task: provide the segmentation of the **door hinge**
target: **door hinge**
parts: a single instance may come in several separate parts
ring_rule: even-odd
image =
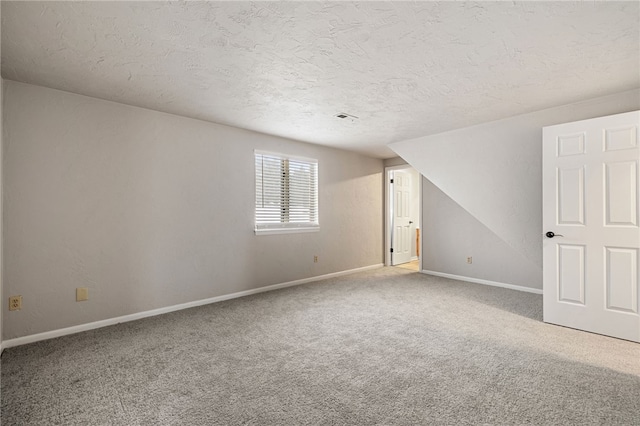
[[[391,247],[390,252],[393,253],[394,251],[393,247],[392,249]]]
[[[390,183],[393,184],[394,183],[394,179],[390,179]]]

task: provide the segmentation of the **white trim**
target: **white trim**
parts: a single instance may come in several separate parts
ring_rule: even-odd
[[[537,294],[543,294],[543,290],[539,289],[510,284],[481,279],[461,276],[450,274],[426,270],[420,270],[424,274],[431,275],[462,281],[504,288],[526,292]]]
[[[311,226],[304,226],[300,227],[292,227],[270,228],[263,228],[255,229],[255,235],[267,235],[282,234],[297,233],[301,233],[320,232],[320,226],[309,227]]]
[[[2,349],[13,347],[45,340],[122,323],[190,308],[260,293],[322,280],[326,279],[379,268],[384,266],[382,263],[368,266],[301,279],[238,292],[161,308],[93,322],[31,335],[6,340],[2,342]]]

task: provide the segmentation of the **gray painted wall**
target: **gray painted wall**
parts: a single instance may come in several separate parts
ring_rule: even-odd
[[[9,339],[289,281],[378,264],[383,262],[383,161],[344,151],[318,146],[26,84],[10,81],[6,83],[4,116],[5,236],[5,283],[3,300],[14,293],[23,295],[23,311],[4,313],[4,339]],[[320,233],[255,236],[254,231],[254,148],[319,159]],[[89,286],[89,302],[75,302],[75,287]],[[319,255],[319,263],[313,263],[313,255]]]
[[[542,127],[550,125],[640,109],[640,89],[540,111],[444,133],[392,144],[392,148],[455,203],[446,202],[442,194],[435,193],[432,187],[426,187],[423,202],[423,267],[427,270],[489,280],[541,289],[542,193],[541,161]],[[466,256],[474,256],[473,267],[466,267]],[[472,216],[462,215],[461,208]],[[429,259],[427,253],[432,253],[435,259]],[[436,253],[449,253],[446,258]],[[490,238],[488,231],[499,238]]]
[[[405,160],[400,157],[392,157],[394,158],[386,159],[384,161],[384,166],[387,167],[397,166],[402,165],[406,165],[408,164]]]
[[[534,265],[507,244],[426,178],[422,180],[422,202],[423,206],[422,221],[422,269],[428,271],[432,271],[533,288],[541,288],[542,278],[542,269]],[[467,257],[473,257],[473,264],[466,263]]]

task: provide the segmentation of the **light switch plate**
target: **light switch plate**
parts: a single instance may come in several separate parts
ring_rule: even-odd
[[[88,300],[88,288],[84,287],[80,288],[77,288],[76,291],[76,301],[84,301]]]

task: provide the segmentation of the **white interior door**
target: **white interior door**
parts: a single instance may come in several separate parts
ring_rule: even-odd
[[[546,234],[543,246],[544,278],[543,315],[546,322],[634,341],[640,342],[640,300],[638,263],[640,243],[638,179],[640,111],[547,127],[543,131],[543,228]]]
[[[411,259],[411,249],[412,245],[411,230],[411,199],[412,189],[411,174],[403,171],[393,171],[393,229],[391,241],[393,250],[392,255],[392,265],[396,265],[409,262]]]

